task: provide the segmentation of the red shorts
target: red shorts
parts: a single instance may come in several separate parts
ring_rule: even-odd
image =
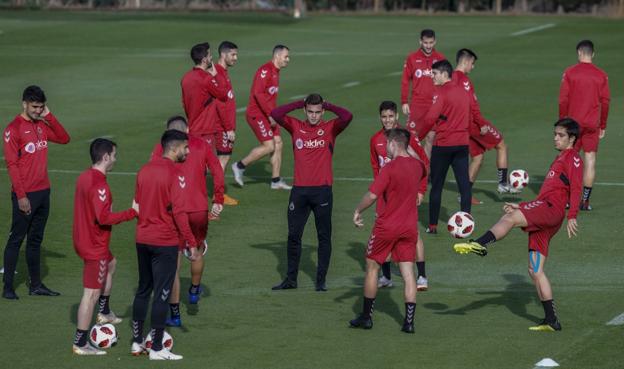
[[[388,255],[392,254],[392,260],[397,263],[400,262],[414,262],[416,258],[416,246],[418,238],[418,234],[398,237],[389,236],[386,232],[380,230],[375,226],[371,234],[366,251],[366,258],[373,260],[380,264],[386,262]]]
[[[552,237],[557,233],[561,226],[565,217],[565,209],[559,209],[548,202],[543,200],[535,200],[533,201],[520,203],[520,210],[525,217],[528,225],[522,229],[529,234],[529,250],[537,251],[546,256],[548,256],[549,243]]]
[[[216,153],[217,141],[217,134],[203,134],[199,136],[206,141],[209,145],[214,153],[215,151]]]
[[[206,239],[208,227],[208,211],[200,211],[194,212],[187,213],[190,228],[195,239],[197,245],[199,246],[203,244],[205,239]],[[179,249],[182,250],[186,248],[186,240],[180,240]]]
[[[280,126],[276,125],[272,128],[269,120],[262,117],[259,118],[247,116],[246,117],[247,122],[251,128],[259,142],[263,142],[267,141],[272,140],[274,136],[280,136]]]
[[[495,147],[503,140],[503,136],[497,128],[492,125],[487,125],[488,129],[487,133],[483,135],[479,133],[473,134],[471,133],[469,142],[469,146],[470,156],[473,157],[480,155],[491,149]]]
[[[218,156],[227,155],[231,155],[233,150],[233,146],[234,142],[229,140],[225,131],[219,131],[216,135],[216,152]]]
[[[84,260],[83,273],[83,287],[91,289],[100,289],[104,287],[108,272],[108,264],[115,258],[109,250],[108,255],[98,260]]]
[[[600,128],[591,128],[581,127],[580,137],[576,141],[575,145],[575,149],[580,152],[581,150],[584,152],[597,152],[600,139],[599,136],[600,132]]]

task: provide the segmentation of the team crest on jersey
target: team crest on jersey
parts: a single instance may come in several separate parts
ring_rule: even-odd
[[[26,144],[24,148],[26,152],[32,154],[36,151],[36,147],[34,143],[32,142],[30,142]]]
[[[105,202],[107,196],[106,195],[106,189],[104,188],[100,189],[98,189],[98,192],[100,201]]]
[[[42,134],[42,130],[41,127],[37,127],[37,130],[39,134]]]
[[[296,148],[300,150],[303,149],[304,145],[303,139],[299,138],[295,141],[295,144]]]
[[[417,78],[421,78],[423,74],[423,71],[421,69],[417,69],[415,72],[415,77]]]
[[[321,136],[324,135],[324,130],[322,129],[320,129],[317,131],[317,135]]]
[[[11,132],[7,130],[4,135],[4,140],[7,144],[10,140],[10,136]]]
[[[179,183],[180,187],[184,189],[186,185],[185,181],[185,177],[183,176],[178,176]]]

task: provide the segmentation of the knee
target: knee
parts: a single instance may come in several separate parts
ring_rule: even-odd
[[[270,153],[274,151],[275,151],[275,144],[274,140],[263,141],[263,146],[264,150]]]
[[[483,160],[483,154],[472,157],[472,161],[473,165],[481,166],[480,165],[482,164]]]
[[[274,144],[275,149],[281,149],[283,146],[283,142],[280,136],[274,136],[273,142]]]

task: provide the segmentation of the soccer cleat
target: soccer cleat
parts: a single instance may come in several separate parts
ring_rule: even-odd
[[[381,276],[378,280],[378,288],[393,287],[393,282],[392,280],[385,277],[386,276]]]
[[[517,194],[521,192],[521,189],[519,189],[512,187],[508,184],[505,184],[499,183],[497,188],[497,192],[498,192],[501,194],[507,193],[512,194]]]
[[[401,331],[409,334],[413,334],[415,333],[414,329],[414,325],[413,322],[411,323],[404,322],[403,327],[402,325]]]
[[[122,322],[123,321],[121,318],[117,317],[115,313],[111,311],[109,312],[111,313],[107,314],[98,313],[96,319],[97,324],[108,324],[106,323],[114,324],[118,324]]]
[[[586,211],[591,211],[592,209],[591,205],[590,205],[589,201],[582,201],[579,207],[579,210]]]
[[[562,328],[560,323],[557,319],[553,322],[548,322],[544,319],[536,326],[529,327],[529,330],[534,331],[553,332],[557,331],[561,331]]]
[[[276,190],[281,190],[279,189],[286,190],[291,190],[292,188],[293,187],[289,185],[282,179],[281,179],[277,182],[271,182],[271,186],[270,184],[271,189]]]
[[[31,286],[29,289],[29,295],[46,296],[58,296],[61,294],[60,293],[49,289],[42,283],[41,282],[38,286],[34,287]]]
[[[72,345],[72,352],[76,355],[84,356],[97,355],[97,356],[102,355],[106,355],[107,353],[106,351],[100,350],[88,343],[85,344],[85,345],[81,347],[76,345]]]
[[[163,347],[160,351],[158,351],[150,350],[149,355],[149,359],[152,360],[179,360],[183,359],[183,356],[181,355],[174,354],[168,350],[169,349]]]
[[[235,206],[239,204],[239,201],[226,194],[224,194],[224,205],[233,206]]]
[[[236,162],[232,164],[231,168],[234,175],[235,182],[241,187],[245,186],[244,185],[243,177],[244,173],[244,169],[242,169],[238,168],[237,162]]]
[[[322,283],[317,283],[315,287],[315,291],[320,292],[326,292],[328,290],[325,282],[320,282]]]
[[[192,293],[192,287],[190,287],[188,293],[189,304],[198,304],[199,300],[201,299],[201,295],[202,291],[201,287],[198,288],[196,293]]]
[[[454,245],[454,249],[456,253],[463,254],[474,253],[480,256],[486,256],[488,252],[487,251],[487,247],[483,246],[476,242],[471,240],[467,243],[459,243]]]
[[[287,278],[286,278],[279,284],[272,287],[272,290],[279,290],[296,289],[297,287],[297,283],[296,281],[292,281]]]
[[[11,300],[18,300],[19,298],[15,292],[14,289],[5,287],[3,290],[2,295],[3,298]]]
[[[420,276],[419,276],[416,283],[417,285],[417,291],[427,291],[428,289],[428,281],[426,277]]]
[[[171,317],[166,319],[166,320],[165,324],[170,327],[181,327],[181,317],[179,316],[173,316]]]
[[[143,341],[142,343],[132,342],[131,349],[131,354],[134,356],[146,355],[147,353],[147,351],[145,347],[145,343]]]
[[[373,322],[371,317],[364,317],[361,313],[359,316],[349,322],[350,326],[350,328],[354,328],[371,329],[373,326]]]
[[[429,225],[425,230],[426,233],[431,234],[437,234],[437,225]]]

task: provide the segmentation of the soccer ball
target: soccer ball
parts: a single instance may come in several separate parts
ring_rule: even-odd
[[[99,348],[109,348],[117,343],[118,338],[115,326],[111,324],[97,324],[92,327],[89,335],[91,343],[95,346]]]
[[[519,169],[512,171],[509,176],[509,182],[513,189],[521,190],[527,186],[529,182],[529,176],[527,172],[523,170]]]
[[[207,251],[208,247],[207,241],[205,240],[204,240],[202,245],[197,246],[202,253],[202,255],[205,255]],[[186,247],[185,247],[183,251],[184,256],[190,259],[191,253],[190,249]]]
[[[464,238],[469,237],[472,233],[474,229],[475,224],[474,219],[470,214],[465,212],[459,211],[452,215],[448,221],[448,230],[453,237],[458,238]]]
[[[164,348],[171,350],[173,346],[173,339],[171,335],[166,331],[164,331],[163,334],[163,338],[162,343]],[[152,337],[153,331],[150,331],[150,332],[145,339],[145,347],[147,352],[150,352],[153,343],[152,341]]]

